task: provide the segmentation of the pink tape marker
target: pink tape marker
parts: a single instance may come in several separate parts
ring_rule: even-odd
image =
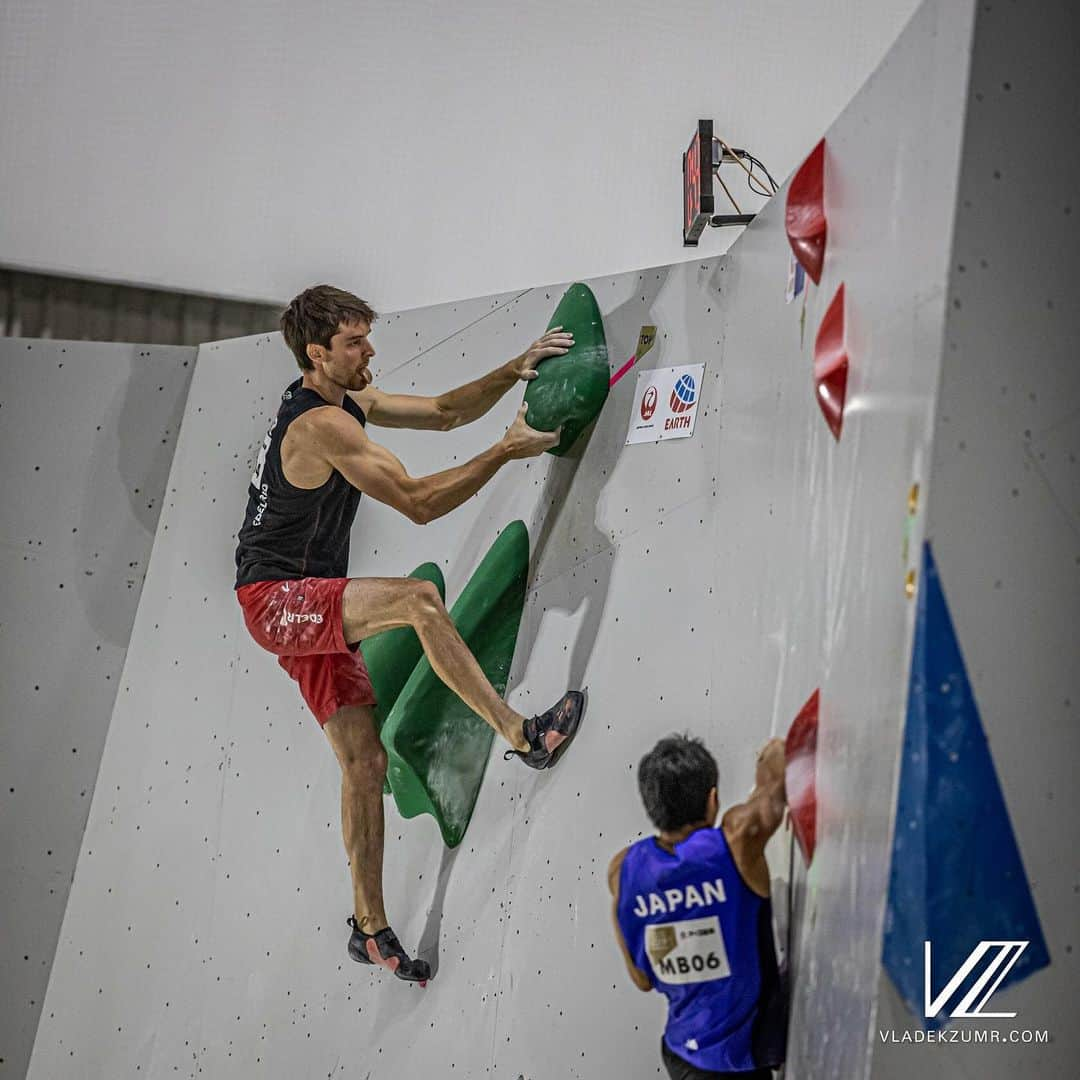
[[[642,326],[640,332],[636,352],[610,377],[609,388],[614,386],[634,365],[641,358],[649,351],[655,342],[656,332],[656,326]]]

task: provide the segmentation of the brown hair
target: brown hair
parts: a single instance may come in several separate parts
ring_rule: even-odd
[[[296,358],[301,370],[313,370],[313,365],[306,352],[307,344],[314,344],[329,347],[331,338],[338,332],[341,324],[351,324],[363,321],[371,325],[378,316],[367,302],[348,292],[328,285],[318,285],[307,289],[292,300],[281,316],[280,327],[284,340]]]

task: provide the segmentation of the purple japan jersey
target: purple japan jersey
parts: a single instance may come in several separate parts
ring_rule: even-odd
[[[650,837],[631,845],[621,866],[617,918],[633,962],[668,999],[669,1009],[664,1041],[674,1054],[705,1071],[746,1071],[783,1063],[786,1022],[785,998],[780,983],[772,931],[771,902],[752,891],[741,878],[721,829],[702,828],[690,834],[671,854]]]

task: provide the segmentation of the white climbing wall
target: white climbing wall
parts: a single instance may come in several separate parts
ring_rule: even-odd
[[[657,738],[678,729],[702,734],[719,759],[722,800],[730,804],[749,791],[757,747],[784,730],[813,690],[820,687],[818,852],[808,874],[795,854],[792,961],[797,976],[788,1077],[861,1077],[869,1065],[896,772],[914,608],[905,595],[903,549],[910,483],[926,479],[941,353],[972,7],[938,0],[922,7],[880,69],[828,132],[827,187],[830,245],[821,287],[785,304],[789,256],[779,195],[725,258],[593,280],[615,369],[632,353],[643,323],[659,329],[643,368],[705,364],[694,438],[625,447],[636,372],[617,384],[587,443],[572,457],[511,464],[460,510],[422,529],[365,499],[353,538],[353,574],[400,574],[431,558],[444,566],[451,603],[501,526],[519,516],[529,525],[535,566],[508,696],[522,712],[548,707],[567,685],[588,685],[591,711],[571,753],[548,775],[493,757],[469,832],[458,851],[447,854],[430,819],[400,820],[388,802],[386,877],[389,914],[403,940],[439,965],[425,992],[371,974],[345,957],[348,875],[339,835],[337,763],[288,679],[246,637],[232,592],[232,554],[252,461],[294,362],[274,335],[202,347],[29,1073],[36,1080],[61,1076],[607,1077],[656,1074],[663,1003],[632,990],[612,940],[604,873],[610,854],[647,828],[636,792],[635,763]],[[491,370],[540,335],[565,285],[395,315],[375,326],[376,365],[383,387],[433,393]],[[814,400],[810,351],[820,317],[840,284],[846,283],[851,370],[844,438],[834,443]],[[482,421],[451,434],[381,433],[415,475],[463,461],[501,436],[521,397],[511,393]],[[788,840],[773,843],[776,876],[786,876]]]
[[[0,628],[0,843],[5,869],[0,885],[3,932],[0,936],[0,1077],[23,1076],[26,1071],[143,580],[194,364],[196,349],[0,338],[0,537],[0,591],[4,599]]]
[[[1075,1075],[1080,1049],[1075,1013],[1080,889],[1076,858],[1080,805],[1074,773],[1080,756],[1080,671],[1076,662],[1080,620],[1080,380],[1076,362],[1080,317],[1073,290],[1080,270],[1080,201],[1076,194],[1080,92],[1074,73],[1080,23],[1073,4],[1058,0],[1031,7],[1007,4],[980,5],[975,28],[969,106],[965,126],[955,238],[949,280],[949,313],[930,482],[927,531],[1047,945],[1051,965],[995,995],[987,1009],[1017,1012],[1015,1020],[957,1022],[952,1029],[966,1041],[929,1047],[896,1041],[923,1029],[909,1014],[886,975],[882,979],[873,1075],[881,1080],[919,1075],[928,1080],[965,1075],[996,1078]],[[1037,172],[1009,154],[1013,133],[1022,129],[1026,159],[1053,163]],[[1005,1034],[1002,1042],[975,1044],[967,1040],[994,1030]]]

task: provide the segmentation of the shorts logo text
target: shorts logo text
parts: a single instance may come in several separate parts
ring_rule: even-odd
[[[324,616],[320,613],[306,613],[282,612],[281,619],[281,625],[300,623],[305,623],[322,624],[324,621]]]

